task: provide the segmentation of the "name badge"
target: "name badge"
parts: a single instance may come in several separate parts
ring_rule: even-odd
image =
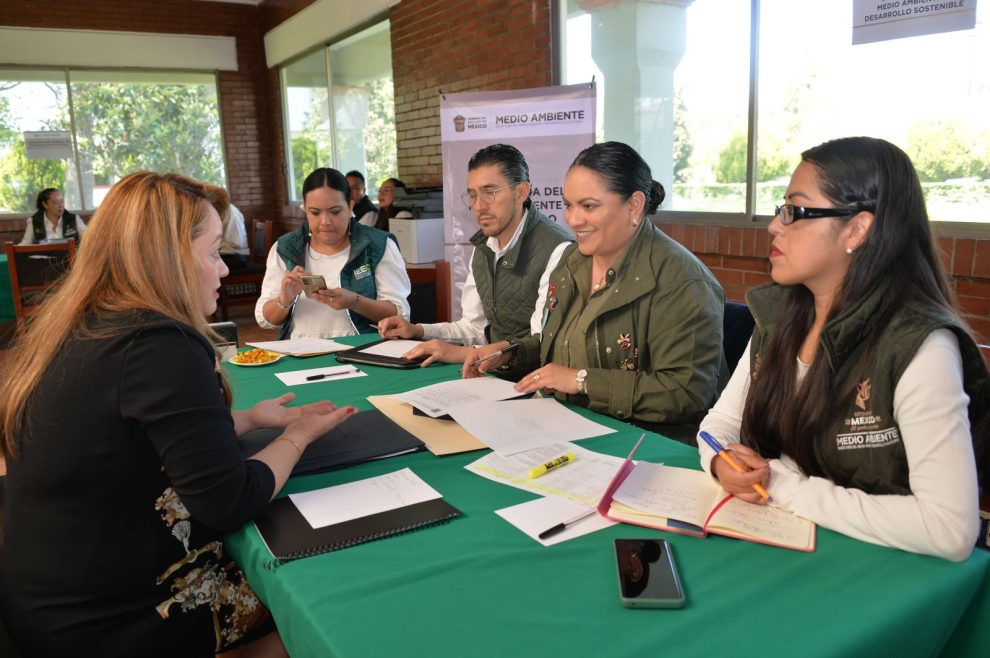
[[[355,279],[361,279],[371,275],[372,273],[370,264],[365,264],[355,270],[354,275]]]

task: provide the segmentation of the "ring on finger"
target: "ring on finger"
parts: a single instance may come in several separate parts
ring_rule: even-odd
[[[541,379],[541,375],[539,374],[535,374],[533,377],[533,382],[538,381]]]

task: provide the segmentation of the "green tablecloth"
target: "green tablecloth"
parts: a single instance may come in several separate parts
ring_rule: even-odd
[[[0,323],[11,322],[15,320],[13,300],[9,272],[7,265],[7,255],[4,253],[0,255]]]
[[[269,568],[270,556],[252,523],[228,538],[228,548],[273,613],[290,656],[572,656],[819,656],[990,656],[990,554],[978,550],[962,565],[871,545],[819,528],[817,552],[808,554],[715,536],[698,539],[623,524],[548,548],[536,543],[493,513],[497,509],[532,499],[534,495],[472,475],[462,467],[484,454],[476,452],[438,458],[427,452],[408,455],[290,481],[285,492],[294,492],[352,481],[409,467],[465,514],[447,524]],[[689,603],[682,610],[631,610],[620,607],[611,539],[662,535],[672,543]],[[334,402],[367,408],[366,395],[398,392],[457,376],[457,366],[437,366],[415,371],[398,371],[361,366],[370,377],[292,387],[301,403],[329,396]],[[328,365],[332,356],[300,361],[288,358],[264,368],[227,368],[234,382],[237,409],[287,390],[272,373]],[[651,434],[637,453],[637,458],[680,466],[698,466],[694,449]],[[636,428],[581,410],[619,433],[581,442],[589,449],[624,457],[641,432]]]

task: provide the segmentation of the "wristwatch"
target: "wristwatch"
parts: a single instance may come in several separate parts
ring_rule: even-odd
[[[511,369],[515,366],[516,352],[520,342],[515,338],[509,337],[504,340],[509,344],[502,351],[510,354],[510,360],[497,368],[501,371],[507,371]]]
[[[587,394],[587,389],[586,380],[589,372],[585,369],[581,369],[576,372],[575,377],[578,393],[583,394]]]

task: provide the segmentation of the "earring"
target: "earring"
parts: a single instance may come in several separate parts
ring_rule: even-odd
[[[851,248],[847,248],[846,250],[846,254],[848,255],[852,255],[853,253],[853,249]]]
[[[639,222],[637,220],[633,220],[632,223],[633,227],[638,227]]]

